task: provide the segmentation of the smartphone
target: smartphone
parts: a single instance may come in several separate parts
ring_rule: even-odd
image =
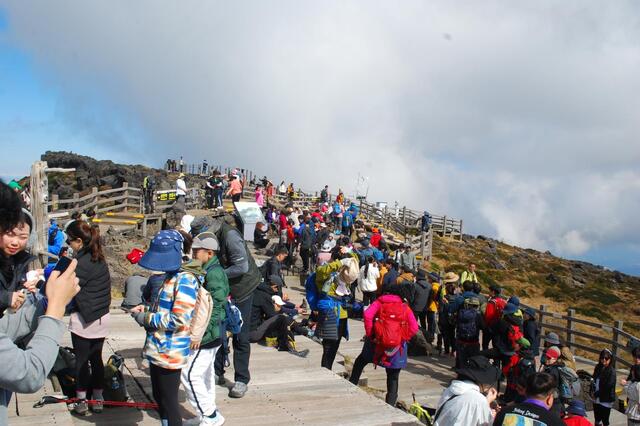
[[[61,275],[63,273],[64,273],[71,263],[72,261],[73,260],[67,257],[60,257],[53,269],[53,271],[59,271]]]

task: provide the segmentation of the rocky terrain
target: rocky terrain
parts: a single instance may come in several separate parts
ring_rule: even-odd
[[[640,309],[635,302],[635,297],[640,286],[640,278],[628,275],[585,262],[565,259],[554,256],[550,253],[516,247],[481,235],[476,237],[465,235],[462,241],[454,241],[436,238],[433,249],[434,257],[431,267],[437,270],[452,270],[458,273],[462,272],[470,262],[476,263],[480,281],[487,287],[493,283],[498,283],[505,289],[506,293],[518,295],[523,302],[535,307],[545,303],[552,312],[565,312],[569,308],[575,309],[578,316],[611,324],[616,320],[624,320],[626,330],[637,335],[640,330]]]

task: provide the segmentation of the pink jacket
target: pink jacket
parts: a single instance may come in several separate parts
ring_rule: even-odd
[[[398,295],[385,294],[376,299],[364,312],[364,320],[365,332],[368,337],[372,336],[374,320],[383,302],[398,302],[402,300]],[[410,335],[412,336],[416,334],[419,328],[417,321],[410,308],[407,306],[405,310],[406,319],[408,323]]]

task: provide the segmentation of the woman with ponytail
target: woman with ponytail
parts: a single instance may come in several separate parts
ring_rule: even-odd
[[[92,389],[92,399],[103,400],[102,390],[104,374],[104,365],[102,359],[102,351],[104,340],[108,333],[109,313],[111,298],[111,283],[109,271],[102,249],[100,241],[99,229],[82,220],[78,220],[71,223],[67,229],[67,244],[72,248],[78,262],[76,272],[81,290],[74,299],[69,328],[76,357],[76,396],[79,400],[74,407],[75,414],[84,415],[89,411],[86,400],[88,390]],[[102,412],[102,403],[91,406],[94,412]]]

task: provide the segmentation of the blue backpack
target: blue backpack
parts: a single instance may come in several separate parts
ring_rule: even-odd
[[[333,207],[333,210],[335,214],[340,214],[342,211],[341,207],[339,203],[335,203]]]
[[[316,280],[316,273],[311,273],[307,278],[305,282],[305,296],[309,306],[310,310],[314,311],[318,309],[318,303],[320,296],[315,280]]]
[[[240,310],[234,305],[230,302],[228,300],[225,304],[225,308],[226,318],[224,324],[224,329],[232,334],[236,334],[240,333],[243,323],[243,319]]]

